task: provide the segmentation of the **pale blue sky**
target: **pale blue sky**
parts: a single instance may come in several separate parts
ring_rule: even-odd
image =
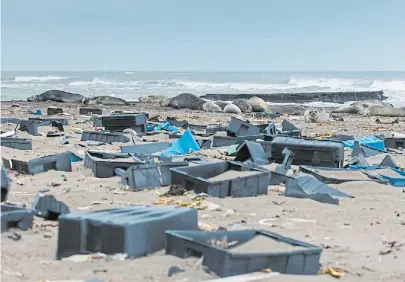
[[[221,71],[274,71],[383,70],[405,70],[405,0],[257,0],[143,0],[1,0],[2,70],[102,70]]]

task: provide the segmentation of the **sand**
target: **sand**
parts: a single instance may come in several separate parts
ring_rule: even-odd
[[[278,241],[270,237],[262,235],[255,235],[252,239],[244,243],[235,246],[228,249],[232,252],[239,253],[261,253],[290,251],[294,251],[302,249],[306,249],[304,247],[292,245],[287,243]]]
[[[352,179],[361,180],[366,180],[370,179],[370,178],[360,171],[337,171],[319,170],[315,170],[316,173],[322,176],[329,178],[331,178],[343,180],[348,180]]]
[[[321,266],[336,266],[344,269],[346,273],[342,281],[404,281],[405,246],[383,256],[379,252],[387,248],[387,242],[405,243],[405,193],[403,189],[368,181],[356,181],[331,186],[356,197],[352,199],[341,199],[339,206],[324,204],[309,200],[285,197],[271,190],[266,196],[242,198],[208,198],[202,202],[212,202],[220,206],[222,210],[199,210],[199,222],[229,229],[263,229],[324,248],[320,260]],[[216,277],[195,266],[198,259],[182,259],[159,252],[145,257],[126,261],[114,260],[106,261],[102,259],[79,262],[55,260],[58,231],[58,223],[35,218],[34,227],[29,231],[11,230],[1,234],[1,281],[24,281],[98,279],[105,281],[176,281],[189,282],[209,280]],[[137,192],[124,190],[119,177],[95,178],[89,169],[83,167],[83,163],[73,163],[73,172],[50,171],[32,176],[10,173],[12,183],[8,200],[14,203],[23,203],[30,207],[37,192],[42,189],[46,189],[69,206],[72,212],[79,211],[83,212],[120,207],[130,204],[150,204],[162,198],[155,192],[164,193],[169,187]],[[11,108],[11,102],[3,102],[1,106],[1,116],[28,117],[27,110],[41,109],[44,113],[49,105],[63,108],[67,118],[70,124],[64,128],[71,144],[59,146],[59,138],[47,138],[43,136],[31,136],[24,132],[18,132],[19,137],[33,138],[33,151],[10,150],[13,155],[19,158],[38,157],[54,152],[63,152],[68,150],[83,156],[85,148],[79,146],[80,134],[73,133],[75,128],[92,129],[91,123],[81,123],[89,118],[78,115],[78,105],[55,103],[36,103],[18,102],[20,108]],[[391,131],[403,133],[405,129],[405,119],[401,118],[399,124],[375,124],[375,118],[344,115],[345,122],[331,122],[327,124],[305,124],[302,116],[290,121],[302,129],[304,134],[310,136],[321,133],[334,132],[357,136],[384,134],[388,137]],[[133,106],[117,107],[103,107],[107,113],[112,110],[147,111],[151,117],[158,114],[164,118],[170,116],[185,119],[194,124],[228,123],[233,115],[164,108],[148,104],[138,104]],[[337,281],[329,276],[300,276],[285,275],[260,281]],[[88,148],[92,150],[120,151],[120,143]],[[268,119],[257,119],[250,113],[239,117],[248,119],[253,123],[266,123]],[[183,272],[168,277],[169,268],[179,267]],[[16,242],[8,237],[15,232],[22,238]],[[171,197],[175,200],[189,200],[188,196]],[[161,141],[167,135],[150,137]],[[229,209],[236,212],[223,216],[224,212]],[[275,119],[278,124],[287,116]],[[7,125],[1,125],[1,130],[7,130]],[[2,152],[8,148],[1,147]]]
[[[214,181],[218,181],[229,180],[238,177],[245,177],[253,175],[259,174],[262,172],[256,171],[243,171],[229,170],[227,171],[226,171],[213,177],[209,178],[209,180]]]

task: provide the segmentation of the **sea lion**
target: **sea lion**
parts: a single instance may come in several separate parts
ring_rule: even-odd
[[[226,105],[230,104],[229,102],[221,101],[214,101],[214,103],[220,107],[221,107],[222,111],[224,109]]]
[[[240,108],[233,104],[229,104],[225,106],[224,111],[226,113],[241,114],[242,112]]]
[[[83,104],[88,105],[116,105],[114,106],[123,105],[129,105],[129,103],[123,99],[117,97],[107,96],[95,96],[97,97],[92,97],[84,98],[82,101]]]
[[[223,110],[219,106],[214,103],[210,101],[205,103],[202,106],[202,110],[208,112],[223,112]]]
[[[27,99],[28,102],[41,102],[50,101],[68,103],[81,103],[85,96],[60,90],[50,90],[41,94],[32,96],[28,98]]]
[[[248,104],[246,99],[238,99],[234,101],[233,102],[232,104],[236,105],[241,111],[245,113],[249,113],[252,112],[252,108],[250,104]]]
[[[307,109],[304,113],[304,121],[307,123],[320,123],[329,121],[329,114],[324,111],[326,110],[322,109],[318,110],[319,109],[314,109],[310,108],[312,109]]]
[[[150,95],[146,96],[142,96],[138,98],[139,101],[143,103],[160,103],[160,101],[167,99],[167,97],[163,95]]]
[[[255,96],[248,99],[247,102],[252,108],[253,112],[262,112],[266,111],[267,107],[267,106],[266,102],[262,99],[256,96]]]
[[[161,103],[159,103],[165,105],[180,109],[181,108],[186,108],[194,110],[201,110],[203,105],[206,101],[199,97],[193,94],[185,93],[184,93],[169,99],[168,100]]]

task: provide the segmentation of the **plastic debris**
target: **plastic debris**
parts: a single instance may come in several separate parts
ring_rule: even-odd
[[[334,267],[329,266],[324,269],[320,271],[320,274],[328,274],[336,278],[343,278],[345,274],[343,270],[343,269],[335,267]]]
[[[179,155],[188,154],[199,151],[201,149],[189,129],[187,129],[182,136],[182,137],[172,143],[171,147],[170,147],[162,152],[160,156],[168,156]]]
[[[316,201],[324,203],[334,204],[339,205],[339,200],[334,197],[353,198],[351,195],[345,193],[331,187],[323,183],[315,178],[314,176],[301,173],[294,178],[290,178],[287,183],[284,195],[289,197],[302,198],[309,198]]]
[[[157,126],[156,125],[156,130],[159,131],[164,130],[168,131],[172,133],[180,133],[179,129],[176,127],[171,125],[171,123],[169,121],[165,120],[165,121]]]
[[[374,148],[378,150],[385,151],[385,147],[384,140],[382,140],[374,136],[364,136],[366,137],[359,138],[352,140],[345,141],[343,142],[346,148],[347,147],[353,149],[355,144],[355,141],[358,141],[359,145],[366,145],[366,146]]]
[[[244,141],[244,142],[240,144],[237,148],[237,154],[235,158],[235,162],[236,161],[251,163],[258,165],[264,165],[269,164],[269,159],[268,161],[267,156],[262,146],[258,143],[250,141]]]
[[[28,110],[28,113],[35,115],[42,115],[41,111],[42,110],[38,109],[34,111]]]
[[[38,194],[32,205],[32,207],[36,215],[43,218],[50,220],[57,220],[60,215],[70,213],[69,209],[63,202],[56,200],[55,196],[51,195],[46,195],[42,193]]]

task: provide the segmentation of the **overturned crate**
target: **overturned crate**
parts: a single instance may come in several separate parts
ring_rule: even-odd
[[[212,147],[221,147],[239,144],[246,140],[251,141],[256,141],[260,140],[264,142],[265,141],[269,141],[273,140],[273,137],[264,134],[261,134],[257,135],[241,136],[235,137],[229,136],[215,135],[213,136],[212,143]]]
[[[247,122],[234,117],[232,117],[230,122],[226,130],[228,136],[234,136],[232,137],[239,136],[243,136],[256,135],[260,134],[260,129],[258,126],[251,124]]]
[[[58,107],[51,106],[47,108],[47,115],[55,115],[63,113],[63,109]]]
[[[138,191],[144,190],[146,188],[152,188],[164,186],[167,186],[171,184],[171,173],[170,169],[173,168],[188,166],[188,162],[181,158],[178,162],[173,159],[169,160],[165,160],[160,162],[152,163],[138,164],[130,166],[121,177],[122,184]]]
[[[206,193],[212,196],[222,198],[230,196],[237,197],[243,197],[254,196],[263,194],[267,194],[267,191],[269,172],[261,167],[248,166],[241,163],[222,161],[217,162],[185,167],[171,169],[172,175],[171,173],[172,184],[177,184],[181,185],[188,190],[193,190],[197,193]]]
[[[72,157],[72,152],[64,152],[66,153],[61,153],[42,157],[30,160],[7,159],[6,157],[3,157],[3,166],[9,169],[14,170],[21,173],[30,174],[35,174],[45,172],[49,170],[72,171],[71,161]]]
[[[19,206],[8,204],[1,204],[1,212],[0,216],[1,220],[1,232],[4,232],[11,228],[18,228],[22,230],[26,230],[32,227],[33,221],[33,212],[31,209],[27,209]]]
[[[221,277],[224,277],[270,269],[273,271],[287,274],[310,275],[314,275],[318,273],[320,266],[319,262],[322,249],[316,246],[273,233],[259,230],[242,230],[209,232],[207,231],[194,231],[170,230],[166,232],[166,254],[170,254],[182,258],[193,256],[201,257],[203,265]]]
[[[79,109],[79,114],[82,115],[102,115],[102,110],[101,108],[87,107],[83,107]]]
[[[12,148],[20,150],[32,150],[32,139],[23,138],[11,137],[1,137],[0,140],[0,145],[6,147]]]
[[[120,133],[99,132],[97,131],[83,131],[82,135],[81,136],[81,141],[86,141],[88,140],[111,144],[114,142],[120,142],[125,143],[130,141],[130,138]]]
[[[280,163],[283,161],[284,157],[282,154],[283,149],[287,148],[293,152],[295,156],[292,164],[297,165],[309,165],[325,167],[332,167],[339,168],[343,167],[344,157],[344,145],[342,142],[332,141],[327,141],[308,139],[290,137],[280,136],[276,136],[272,142],[271,149],[271,157],[275,162]]]
[[[102,125],[106,130],[113,131],[123,131],[126,129],[133,129],[137,134],[142,135],[147,133],[147,119],[145,113],[141,113],[137,114],[128,114],[105,116],[100,117],[102,121]]]
[[[91,169],[94,176],[100,178],[105,178],[112,177],[116,175],[115,170],[117,168],[126,170],[126,169],[135,164],[140,164],[144,163],[144,162],[132,156],[128,153],[114,153],[99,151],[86,151],[84,161],[84,167]]]
[[[130,257],[141,257],[160,250],[164,248],[165,236],[165,231],[170,229],[187,230],[198,230],[198,225],[197,210],[188,208],[166,208],[150,206],[128,206],[128,207],[84,213],[74,213],[63,215],[59,217],[59,226],[57,252],[57,259],[77,254],[82,254],[100,252],[107,254],[123,253]]]

